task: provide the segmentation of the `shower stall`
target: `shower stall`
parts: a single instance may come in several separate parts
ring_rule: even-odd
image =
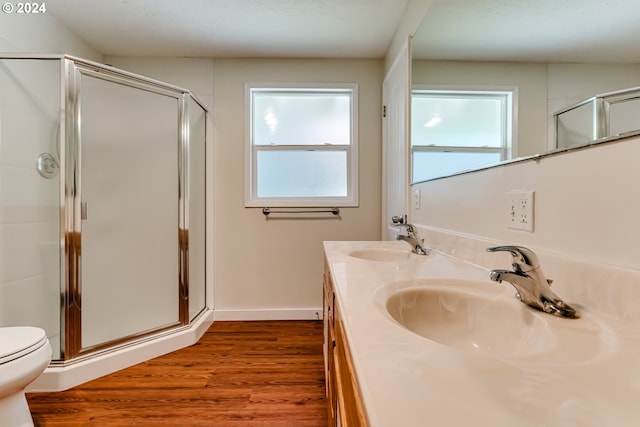
[[[633,87],[607,93],[599,94],[554,113],[555,141],[555,148],[560,149],[582,145],[601,140],[611,140],[640,134],[640,87]]]
[[[104,65],[64,55],[0,57],[0,326],[29,325],[44,328],[55,351],[51,367],[66,366],[184,331],[209,314],[205,292],[206,249],[205,164],[207,110],[188,90]]]

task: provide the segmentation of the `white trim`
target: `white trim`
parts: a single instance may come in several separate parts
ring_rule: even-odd
[[[515,86],[471,85],[442,85],[414,84],[411,88],[412,96],[414,91],[438,91],[449,92],[453,91],[460,92],[487,92],[510,93],[510,112],[509,110],[511,120],[507,124],[507,136],[508,142],[507,147],[507,159],[512,159],[518,157],[518,122],[519,88]]]
[[[257,321],[280,320],[322,320],[323,316],[323,307],[317,308],[281,309],[214,309],[214,321]]]
[[[441,92],[447,94],[451,92],[456,92],[462,95],[468,94],[475,95],[479,93],[490,95],[505,95],[505,112],[504,123],[505,131],[503,145],[500,149],[502,161],[510,160],[516,158],[518,154],[518,86],[512,86],[460,85],[440,85],[416,84],[411,86],[411,100],[415,94],[427,94]],[[455,147],[437,146],[433,147],[429,146],[418,146],[410,145],[410,180],[411,184],[418,184],[424,180],[414,181],[414,169],[413,160],[415,152],[434,151],[434,152],[445,151],[478,152],[496,152],[495,148],[483,148],[479,150],[471,147],[463,147],[459,149]]]
[[[398,229],[390,223],[393,216],[408,214],[409,208],[410,161],[411,91],[411,65],[412,39],[410,35],[398,51],[384,78],[382,90],[382,107],[387,109],[386,113],[382,119],[382,197],[381,234],[382,240],[394,240]]]
[[[330,206],[349,207],[359,207],[359,200],[358,162],[359,156],[358,148],[359,112],[358,108],[359,104],[358,83],[267,83],[245,82],[245,172],[244,207],[262,207],[266,206],[279,207],[326,207]],[[339,197],[304,197],[276,198],[258,197],[255,193],[257,188],[256,177],[254,173],[254,151],[251,140],[252,100],[251,89],[282,91],[291,90],[349,91],[351,95],[351,145],[332,147],[337,150],[346,149],[348,162],[347,179],[347,195]],[[282,147],[284,149],[293,147]]]

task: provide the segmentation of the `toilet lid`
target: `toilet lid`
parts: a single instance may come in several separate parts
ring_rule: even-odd
[[[47,340],[45,331],[41,328],[24,326],[18,327],[0,327],[0,364],[5,363],[32,352],[44,345]]]

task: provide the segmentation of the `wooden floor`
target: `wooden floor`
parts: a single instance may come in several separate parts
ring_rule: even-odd
[[[279,322],[215,322],[198,344],[126,369],[63,392],[53,393],[32,393],[27,396],[36,426],[202,426],[231,427],[250,426],[317,427],[327,425],[322,345],[323,335],[321,321],[283,321]]]

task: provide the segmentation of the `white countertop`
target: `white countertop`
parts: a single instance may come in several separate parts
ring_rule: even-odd
[[[426,258],[415,255],[396,262],[379,262],[348,256],[351,251],[362,249],[410,250],[405,242],[325,242],[324,247],[364,403],[371,426],[391,427],[434,426],[599,426],[640,426],[640,325],[628,324],[589,310],[589,301],[566,301],[578,307],[582,318],[575,320],[561,319],[531,309],[513,298],[515,290],[507,283],[497,284],[489,280],[487,270],[437,252]],[[419,286],[436,286],[451,279],[468,282],[468,286],[515,305],[516,310],[530,310],[560,339],[553,346],[538,354],[501,357],[478,350],[456,348],[438,343],[409,331],[394,320],[386,309],[387,298],[399,290]]]

